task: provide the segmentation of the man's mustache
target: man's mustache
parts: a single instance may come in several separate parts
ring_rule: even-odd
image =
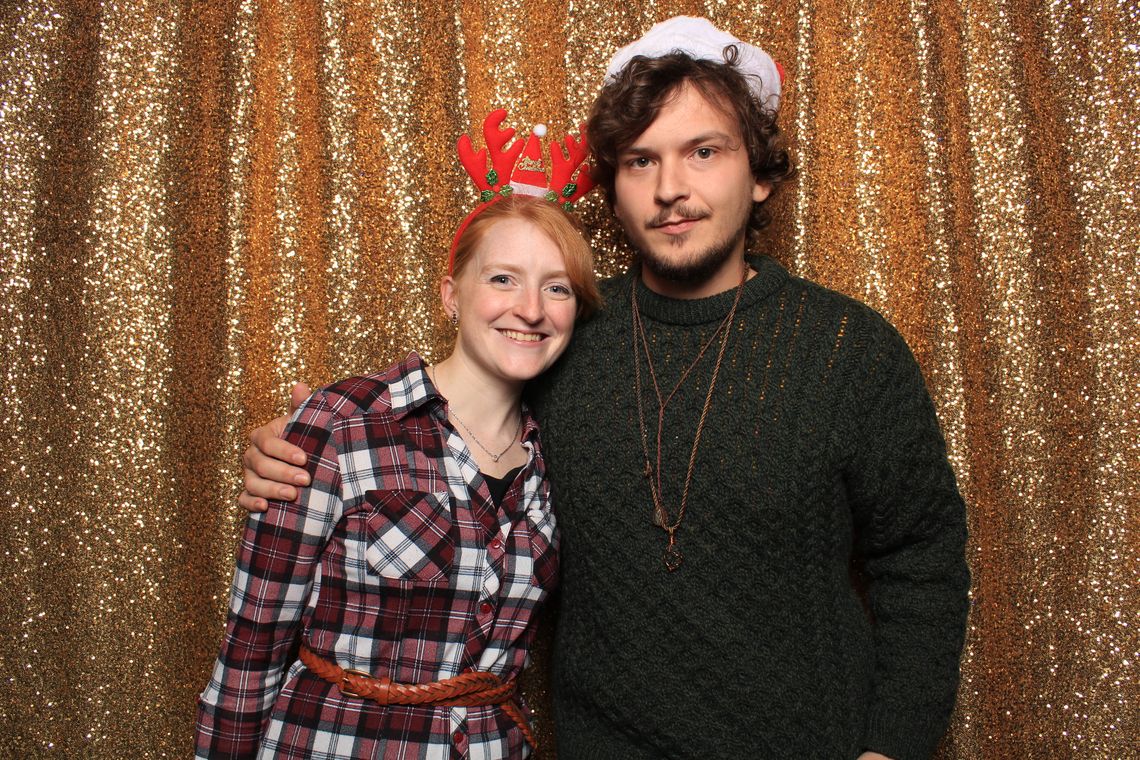
[[[704,209],[699,209],[682,205],[675,205],[664,208],[660,211],[645,224],[650,228],[655,228],[660,226],[671,220],[681,219],[690,220],[696,220],[705,218],[709,216],[710,212]]]

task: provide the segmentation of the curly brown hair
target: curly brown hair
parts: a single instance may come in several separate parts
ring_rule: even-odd
[[[656,119],[660,111],[686,83],[695,87],[707,101],[739,124],[748,155],[752,174],[756,181],[770,184],[773,193],[781,183],[794,177],[796,170],[784,145],[774,109],[767,109],[750,91],[746,77],[737,66],[739,51],[733,44],[724,49],[724,63],[695,58],[678,51],[656,58],[636,56],[611,80],[604,85],[590,111],[586,129],[594,160],[591,176],[603,189],[611,209],[615,201],[615,180],[619,157]],[[770,219],[763,202],[753,204],[748,233],[753,235],[769,223]]]

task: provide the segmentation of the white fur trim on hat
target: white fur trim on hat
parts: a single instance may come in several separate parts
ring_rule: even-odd
[[[606,83],[616,78],[617,74],[636,56],[655,58],[677,51],[685,53],[696,59],[724,62],[724,48],[730,44],[738,47],[737,67],[745,76],[751,90],[764,107],[773,111],[778,109],[781,86],[781,73],[775,61],[763,50],[716,28],[705,18],[678,16],[654,25],[644,36],[616,52],[608,65]]]

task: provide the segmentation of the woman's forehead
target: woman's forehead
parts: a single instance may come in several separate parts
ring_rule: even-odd
[[[548,269],[553,265],[563,269],[565,265],[564,255],[553,239],[540,227],[529,220],[510,218],[496,221],[473,251],[473,264],[478,270],[487,266],[507,266],[520,271],[535,269]]]

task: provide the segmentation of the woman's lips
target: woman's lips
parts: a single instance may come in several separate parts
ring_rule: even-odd
[[[505,336],[511,339],[524,342],[540,342],[544,337],[542,334],[516,331],[507,329],[500,329],[500,332]]]

